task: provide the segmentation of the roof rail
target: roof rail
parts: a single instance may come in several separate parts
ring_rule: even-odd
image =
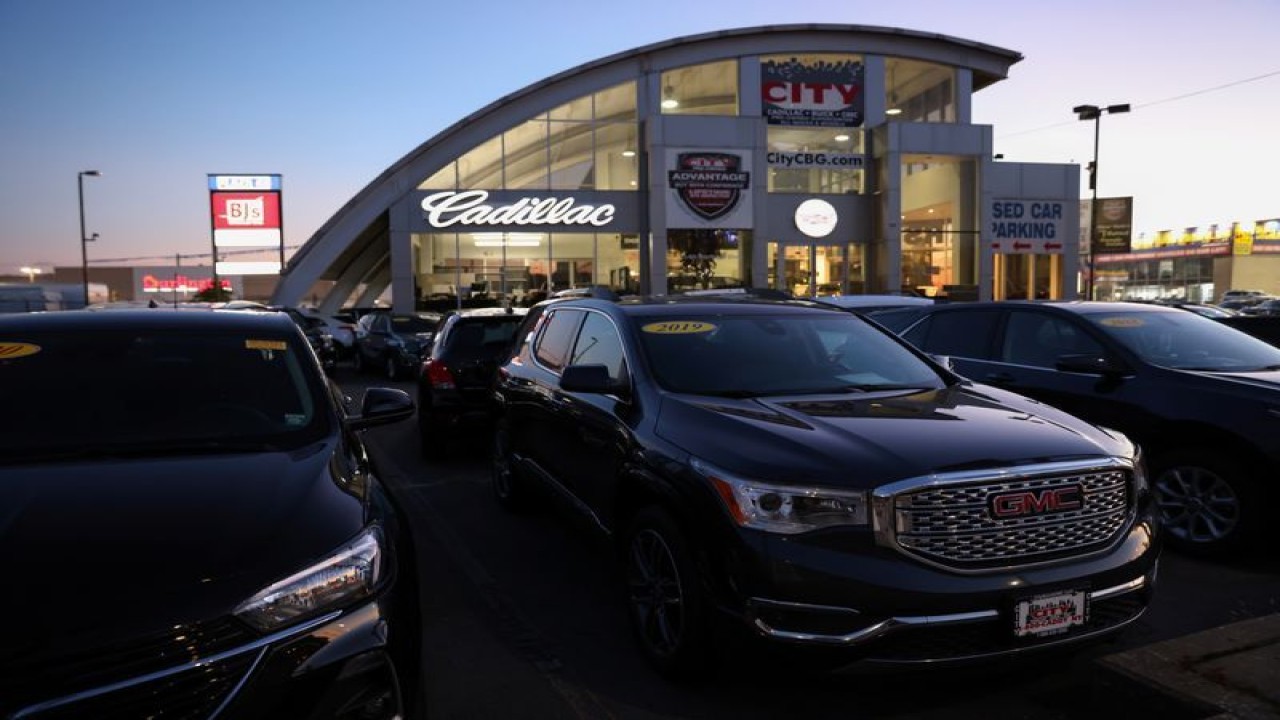
[[[592,285],[584,287],[567,289],[555,292],[550,296],[553,298],[568,298],[585,297],[613,301],[617,301],[621,298],[615,291],[608,287],[603,285]]]
[[[783,290],[768,288],[736,287],[730,288],[697,289],[682,291],[673,294],[683,296],[735,296],[777,300],[792,300],[797,299],[794,295]]]

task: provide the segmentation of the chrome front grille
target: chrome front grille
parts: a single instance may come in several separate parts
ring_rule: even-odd
[[[1085,554],[1109,545],[1128,525],[1132,516],[1131,471],[1125,467],[1081,467],[1077,465],[1045,465],[1012,476],[1008,473],[967,473],[898,483],[888,492],[878,492],[877,533],[882,542],[931,563],[959,570],[977,570],[1030,564]]]

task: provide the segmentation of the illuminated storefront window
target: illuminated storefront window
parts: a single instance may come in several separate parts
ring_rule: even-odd
[[[700,115],[738,115],[738,64],[736,60],[722,61],[679,68],[663,72],[661,77],[662,93],[660,104],[661,114]]]
[[[951,67],[924,62],[897,58],[886,58],[885,99],[887,120],[891,122],[957,122],[955,91],[955,70]]]
[[[902,169],[901,264],[901,289],[919,292],[932,296],[966,293],[977,286],[978,230],[974,199],[974,162],[960,157],[903,155]]]
[[[636,83],[628,82],[577,99],[515,125],[505,132],[482,143],[439,170],[418,186],[422,189],[618,190],[633,191],[637,189],[638,175],[637,157],[638,131],[636,108]]]

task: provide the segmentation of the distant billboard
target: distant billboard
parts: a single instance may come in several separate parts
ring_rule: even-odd
[[[218,248],[256,248],[277,250],[279,257],[276,273],[283,264],[282,177],[276,174],[238,174],[230,175],[210,174],[208,178],[215,271],[220,273],[218,266]]]

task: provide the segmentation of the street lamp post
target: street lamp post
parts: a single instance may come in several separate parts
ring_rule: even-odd
[[[34,277],[42,273],[43,272],[41,268],[33,266],[24,266],[18,269],[28,276],[28,283],[34,283]]]
[[[1089,186],[1091,193],[1088,260],[1088,280],[1086,294],[1086,299],[1095,300],[1095,277],[1096,269],[1095,258],[1097,247],[1097,235],[1096,219],[1098,156],[1100,133],[1100,119],[1103,113],[1126,113],[1130,111],[1130,104],[1114,104],[1109,106],[1086,105],[1075,106],[1072,110],[1078,115],[1078,119],[1083,121],[1092,120],[1095,124],[1093,159],[1089,166]]]
[[[79,214],[80,226],[80,236],[82,252],[82,276],[85,308],[89,305],[89,280],[87,250],[87,244],[90,240],[97,239],[98,235],[95,233],[91,238],[86,235],[84,206],[83,183],[84,176],[98,177],[102,174],[98,170],[79,171],[77,176],[78,186]]]

